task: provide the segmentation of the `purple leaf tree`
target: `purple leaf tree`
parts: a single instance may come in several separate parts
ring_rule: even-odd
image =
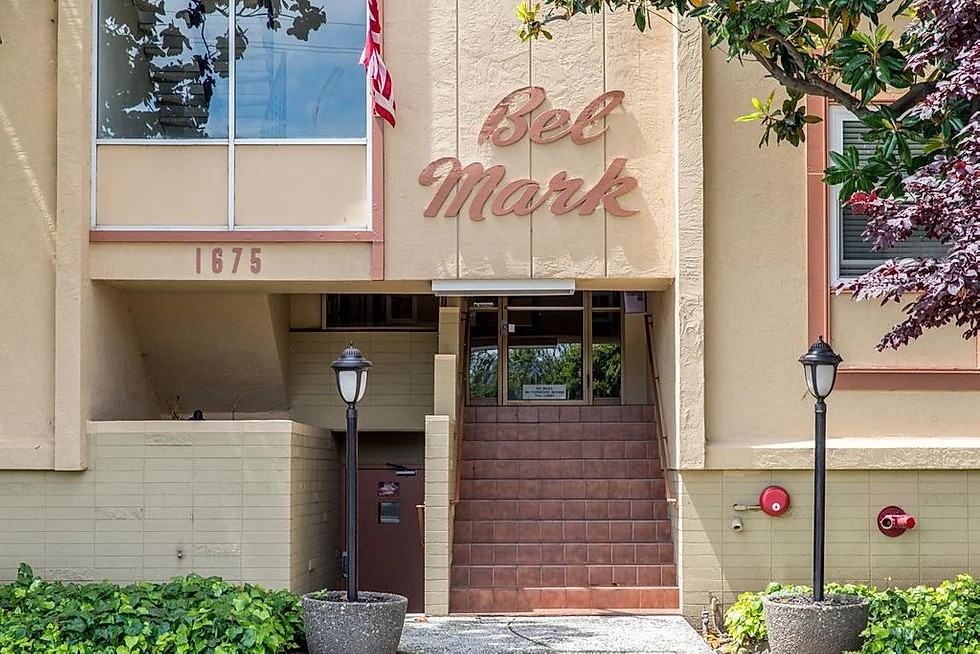
[[[847,202],[856,211],[869,217],[864,235],[875,250],[886,249],[918,232],[949,246],[946,258],[892,259],[856,279],[837,286],[837,292],[852,292],[856,300],[877,299],[882,303],[906,301],[903,310],[907,317],[884,336],[877,349],[899,348],[920,336],[927,329],[953,324],[962,330],[964,338],[976,337],[980,330],[980,3],[976,0],[923,0],[916,5],[920,22],[911,28],[920,48],[909,58],[908,67],[918,75],[929,69],[945,73],[928,96],[909,111],[911,115],[920,119],[937,121],[957,107],[969,106],[970,119],[955,137],[952,153],[942,154],[904,179],[902,193],[890,198],[877,191],[854,193]]]

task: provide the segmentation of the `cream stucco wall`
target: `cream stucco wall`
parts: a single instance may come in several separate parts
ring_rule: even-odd
[[[286,378],[288,359],[286,348],[288,323],[284,298],[259,293],[130,293],[129,298],[143,357],[157,395],[158,415],[169,415],[170,403],[176,401],[181,415],[188,415],[195,409],[201,409],[211,418],[240,417],[244,415],[285,417],[288,409]]]
[[[875,301],[857,302],[849,296],[836,296],[831,298],[830,307],[831,331],[834,347],[847,354],[846,366],[866,368],[871,367],[912,367],[946,369],[975,369],[978,364],[978,339],[962,339],[962,329],[952,326],[948,328],[927,331],[919,338],[900,350],[888,350],[879,352],[875,348],[885,333],[906,317],[900,308],[904,305],[891,303],[885,306]]]
[[[391,3],[386,7],[385,55],[398,86],[399,120],[410,128],[385,131],[386,275],[391,279],[568,277],[668,279],[673,269],[672,187],[662,181],[671,176],[672,52],[669,24],[654,20],[646,36],[626,29],[623,16],[598,16],[558,27],[562,34],[555,41],[526,44],[516,39],[513,7],[506,3],[436,1],[419,5]],[[505,164],[508,180],[527,177],[544,182],[561,169],[585,178],[588,189],[614,157],[626,157],[640,188],[623,197],[622,204],[641,212],[629,218],[606,216],[601,209],[591,216],[556,216],[541,208],[528,217],[490,215],[476,223],[463,214],[458,218],[421,216],[436,188],[419,186],[418,174],[427,163],[442,156],[456,156],[463,163]],[[528,85],[542,86],[549,96],[544,108],[564,108],[577,115],[588,102],[607,90],[622,89],[627,93],[623,108],[608,118],[605,137],[580,147],[566,139],[550,145],[531,144],[526,138],[505,148],[477,144],[480,128],[492,108],[509,92]]]
[[[336,578],[336,546],[339,493],[336,452],[331,438],[320,430],[287,421],[127,421],[89,423],[89,468],[83,472],[39,471],[0,471],[0,513],[5,527],[0,532],[0,579],[13,579],[19,562],[27,562],[45,577],[84,581],[107,579],[115,581],[162,580],[181,574],[219,575],[230,581],[258,583],[270,587],[306,590]],[[332,467],[334,473],[313,471],[313,467]]]
[[[84,387],[87,398],[88,416],[93,420],[134,420],[157,418],[162,408],[156,390],[152,384],[147,363],[147,352],[137,333],[130,296],[123,291],[101,284],[93,284],[86,315],[88,321],[86,330],[91,336],[91,346],[86,352],[91,372]]]
[[[55,58],[57,6],[53,3],[4,3],[0,8],[0,21],[4,26],[3,54],[0,58],[0,73],[5,91],[0,96],[0,222],[3,226],[0,251],[3,309],[0,314],[0,369],[6,371],[0,383],[0,460],[8,467],[41,463],[52,466],[54,438],[55,312],[56,203],[55,199],[56,117]]]
[[[767,458],[764,449],[812,439],[812,403],[805,391],[798,357],[807,349],[807,323],[805,150],[784,145],[758,149],[759,126],[735,124],[751,97],[765,97],[773,87],[757,66],[726,62],[721,52],[705,54],[705,115],[704,119],[705,159],[705,410],[708,463],[710,467],[792,465],[778,458]],[[940,437],[980,436],[980,403],[976,392],[876,391],[837,390],[830,399],[829,433],[832,438],[851,439],[892,437],[923,438],[936,437],[936,448],[948,446]],[[976,342],[961,342],[955,326],[928,335],[901,353],[876,354],[872,348],[895,318],[896,311],[870,303],[857,305],[841,296],[832,301],[833,344],[850,364],[943,367],[976,363]],[[932,454],[937,463],[945,460],[938,449]],[[891,461],[898,467],[905,467],[899,457]]]

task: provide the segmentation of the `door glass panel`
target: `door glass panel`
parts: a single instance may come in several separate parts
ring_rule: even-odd
[[[508,312],[508,349],[507,353],[508,377],[508,400],[535,400],[544,401],[581,400],[583,396],[583,315],[581,311],[556,310],[521,310]]]
[[[592,317],[592,377],[593,397],[597,399],[606,399],[619,398],[621,394],[622,362],[621,334],[622,314],[618,311],[595,311]]]
[[[378,520],[379,524],[396,524],[400,523],[400,502],[386,501],[378,502]]]
[[[494,310],[471,311],[469,323],[469,399],[497,399],[499,358],[498,343],[498,312]]]

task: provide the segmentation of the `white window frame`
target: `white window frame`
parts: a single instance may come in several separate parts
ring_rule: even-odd
[[[829,249],[830,264],[829,268],[830,278],[830,283],[832,287],[843,281],[854,278],[843,278],[840,274],[840,265],[843,252],[842,241],[842,215],[840,198],[842,185],[828,185],[827,190],[828,195]],[[830,164],[829,152],[841,152],[843,148],[844,138],[843,130],[845,121],[858,120],[857,116],[843,107],[836,105],[831,105],[828,109],[827,119],[828,141],[828,149],[825,160],[825,166]]]
[[[90,152],[90,229],[98,231],[144,231],[177,232],[196,231],[209,232],[221,230],[247,232],[278,231],[333,231],[342,232],[374,230],[372,203],[372,177],[374,149],[373,121],[370,84],[365,84],[365,138],[310,138],[300,139],[278,138],[239,138],[235,137],[236,123],[235,105],[236,99],[236,37],[229,38],[229,62],[228,135],[222,139],[179,139],[99,138],[99,37],[102,26],[99,17],[100,0],[92,0],[92,26]],[[365,146],[365,221],[363,225],[288,225],[244,226],[235,224],[235,201],[236,145],[261,146],[360,145]],[[223,146],[227,148],[228,171],[227,190],[227,223],[223,228],[213,225],[202,226],[188,225],[102,225],[98,223],[97,209],[98,147],[111,145],[146,146]],[[236,10],[229,12],[229,35],[236,35],[237,19]],[[238,0],[229,0],[230,6],[237,7]]]
[[[841,185],[828,186],[828,229],[829,233],[828,244],[830,286],[835,286],[839,283],[855,279],[855,276],[842,276],[841,271],[841,262],[843,251],[841,192]],[[827,118],[828,154],[824,165],[829,165],[829,152],[842,152],[844,147],[844,121],[859,121],[858,116],[838,105],[831,105],[828,110]],[[850,263],[875,267],[884,262],[880,259],[852,259]]]

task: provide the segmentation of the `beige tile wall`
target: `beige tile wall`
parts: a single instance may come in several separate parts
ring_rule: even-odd
[[[966,571],[980,577],[980,471],[875,471],[832,471],[828,473],[826,575],[827,581],[874,583],[878,586],[932,584]],[[681,473],[679,559],[684,614],[696,617],[714,595],[727,607],[740,592],[762,589],[770,580],[808,584],[811,579],[812,519],[812,473],[808,471],[723,471]],[[759,512],[740,513],[745,528],[737,534],[730,527],[734,503],[756,504],[760,490],[770,484],[781,484],[791,493],[791,511],[776,519]],[[882,535],[874,524],[879,510],[894,503],[917,517],[917,528],[893,539]]]
[[[89,469],[81,473],[8,471],[0,473],[0,579],[13,579],[18,564],[24,560],[46,577],[79,580],[107,579],[122,582],[139,579],[158,580],[192,572],[286,589],[294,581],[291,563],[291,543],[311,533],[304,512],[320,503],[329,516],[329,499],[306,480],[323,478],[301,469],[309,465],[301,458],[297,464],[297,493],[291,480],[293,442],[313,453],[317,465],[330,457],[308,443],[320,431],[287,421],[89,422]],[[321,575],[329,565],[316,566]]]
[[[344,411],[337,390],[334,374],[329,366],[352,340],[373,364],[369,374],[369,384],[364,399],[359,405],[359,429],[364,430],[403,430],[421,432],[424,428],[425,416],[433,411],[433,359],[438,347],[438,334],[434,332],[291,332],[290,340],[289,393],[290,399],[290,418],[328,429],[345,429]]]
[[[295,592],[306,592],[329,587],[338,588],[340,581],[340,500],[340,468],[336,443],[328,433],[317,429],[306,428],[302,430],[294,429],[292,434],[291,461],[290,588]]]
[[[448,416],[426,416],[425,449],[425,487],[424,494],[425,512],[424,609],[428,615],[446,615],[449,611],[449,574],[451,563],[452,533],[454,507],[452,501],[455,494],[456,433],[455,422]]]

